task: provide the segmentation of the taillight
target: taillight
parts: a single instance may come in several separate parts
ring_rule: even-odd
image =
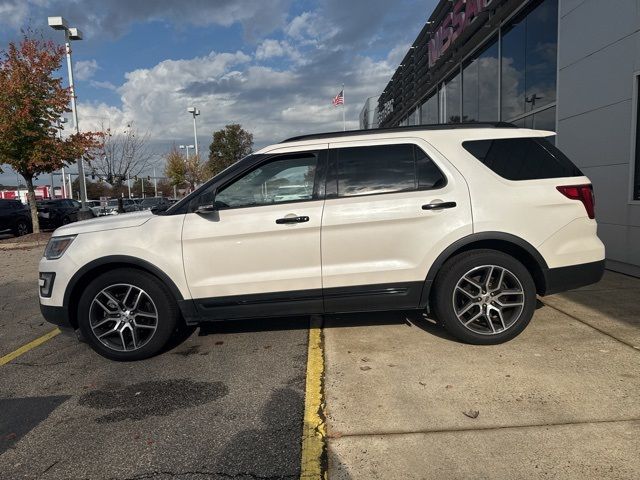
[[[570,199],[574,200],[578,200],[582,202],[590,219],[595,219],[595,213],[594,209],[595,205],[595,200],[593,192],[593,188],[591,184],[580,185],[558,186],[557,190]]]

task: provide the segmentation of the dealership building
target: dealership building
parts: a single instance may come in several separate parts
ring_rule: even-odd
[[[607,247],[607,268],[640,277],[640,125],[639,118],[640,48],[640,0],[445,0],[441,0],[422,29],[374,106],[368,98],[361,115],[361,128],[368,128],[426,124],[486,121],[506,121],[523,127],[557,131],[556,143],[593,182],[597,201],[596,212],[600,237]]]

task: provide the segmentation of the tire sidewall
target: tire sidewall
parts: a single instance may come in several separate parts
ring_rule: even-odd
[[[524,330],[529,323],[535,311],[536,303],[536,289],[531,275],[524,265],[514,258],[501,252],[490,250],[480,250],[475,252],[467,252],[451,259],[443,266],[442,275],[438,275],[435,285],[435,301],[434,309],[438,318],[449,332],[457,338],[467,343],[482,345],[486,345],[503,343],[516,337]],[[502,333],[491,335],[483,335],[473,332],[462,325],[456,316],[452,299],[454,290],[461,277],[472,269],[482,265],[494,265],[506,268],[517,277],[523,287],[525,303],[523,310],[515,324]]]
[[[134,269],[118,269],[104,273],[91,282],[83,292],[78,303],[77,319],[79,329],[89,345],[99,354],[112,360],[125,361],[139,360],[151,357],[162,350],[172,334],[176,325],[178,316],[176,303],[171,294],[161,281],[154,276],[146,272]],[[158,326],[151,339],[140,349],[129,352],[121,352],[110,349],[100,342],[94,334],[89,323],[89,309],[94,298],[102,289],[118,283],[127,283],[143,289],[152,299],[156,307],[158,315]]]

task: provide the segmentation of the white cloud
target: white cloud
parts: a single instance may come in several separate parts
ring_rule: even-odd
[[[117,89],[117,87],[112,83],[108,81],[98,81],[92,80],[89,82],[92,87],[114,91],[118,90]]]
[[[322,55],[310,58],[307,63],[294,65],[288,69],[280,69],[255,63],[257,54],[253,57],[239,51],[234,53],[228,52],[213,52],[206,56],[180,60],[166,60],[148,69],[139,69],[126,74],[124,84],[116,89],[121,98],[121,107],[115,107],[104,104],[81,103],[79,109],[81,127],[85,130],[97,129],[101,125],[110,125],[112,129],[132,121],[143,131],[149,131],[154,142],[165,148],[173,142],[183,142],[192,139],[192,121],[185,108],[194,104],[202,111],[198,121],[199,138],[205,156],[212,132],[229,123],[238,122],[254,134],[256,147],[279,141],[286,137],[299,134],[342,129],[342,110],[331,106],[331,99],[339,91],[341,82],[345,80],[347,128],[357,128],[359,112],[366,97],[378,94],[393,72],[393,67],[385,59],[379,61],[363,56]]]
[[[97,61],[94,59],[90,60],[87,60],[75,62],[74,67],[74,73],[77,80],[84,81],[91,79],[99,68]]]

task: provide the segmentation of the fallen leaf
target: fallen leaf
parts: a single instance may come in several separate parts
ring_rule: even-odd
[[[361,365],[360,370],[365,371],[367,371],[371,369],[371,367],[367,366],[362,366]]]
[[[453,387],[454,386],[449,384],[444,387],[447,389],[452,389]]]
[[[215,345],[221,345],[225,342],[221,341],[217,341],[216,340]]]
[[[469,418],[474,419],[476,419],[479,415],[480,412],[476,410],[468,410],[470,411],[462,412],[462,413]]]
[[[371,360],[367,357],[363,357],[362,359],[361,357],[361,361],[365,362],[369,362]]]
[[[423,386],[427,386],[425,385],[427,384],[421,381],[419,381],[419,384]]]

